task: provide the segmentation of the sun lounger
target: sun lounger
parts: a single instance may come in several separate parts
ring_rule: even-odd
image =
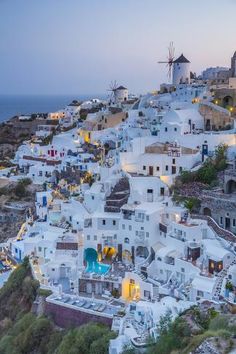
[[[98,309],[97,311],[99,312],[103,312],[105,310],[106,306],[107,305],[101,305]]]
[[[88,302],[83,306],[85,309],[88,309],[93,305],[89,302]]]
[[[101,305],[102,304],[96,304],[93,308],[93,310],[97,311],[98,309]]]

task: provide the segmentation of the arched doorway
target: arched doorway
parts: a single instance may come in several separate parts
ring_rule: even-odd
[[[223,107],[226,108],[228,107],[226,106],[233,106],[233,99],[232,97],[228,95],[229,96],[225,96],[222,101]]]
[[[235,193],[236,191],[236,181],[234,180],[229,180],[226,185],[226,193],[228,194]]]
[[[113,247],[106,246],[105,248],[104,246],[103,253],[103,258],[106,260],[111,261],[115,256],[117,252],[115,248]]]
[[[206,207],[203,209],[203,214],[207,216],[210,216],[210,218],[212,214],[210,208]]]
[[[124,250],[122,254],[122,258],[123,262],[127,264],[131,264],[132,262],[132,256],[130,251],[128,250]]]
[[[136,257],[147,258],[149,254],[149,252],[147,248],[147,247],[142,246],[138,246],[136,249]]]

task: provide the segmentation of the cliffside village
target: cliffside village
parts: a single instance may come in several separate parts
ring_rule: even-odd
[[[5,206],[10,210],[11,217],[18,213],[23,213],[25,220],[16,235],[0,245],[1,251],[18,264],[29,255],[34,278],[39,281],[42,289],[51,290],[52,294],[46,300],[46,313],[50,314],[58,326],[78,325],[92,321],[108,324],[117,334],[117,338],[110,341],[110,354],[120,354],[126,345],[141,348],[145,347],[150,336],[158,339],[158,325],[161,317],[169,311],[173,319],[185,310],[196,304],[220,308],[224,303],[231,312],[236,310],[236,125],[236,52],[232,58],[230,68],[209,68],[198,77],[190,71],[190,62],[183,54],[173,62],[173,83],[162,84],[159,92],[150,93],[137,97],[130,95],[125,86],[113,86],[109,100],[94,99],[84,102],[73,101],[65,109],[44,115],[20,115],[16,120],[21,127],[33,120],[35,125],[30,138],[20,145],[11,161],[12,166],[0,169],[0,181],[17,182],[27,179],[42,187],[36,194],[35,205],[33,209],[16,202]],[[216,159],[216,150],[225,145],[227,165],[220,175],[218,184],[196,192],[194,183],[190,184],[189,196],[197,196],[202,204],[195,213],[173,197],[173,187],[180,176],[186,171],[197,172],[207,161]],[[4,214],[0,214],[3,223]]]

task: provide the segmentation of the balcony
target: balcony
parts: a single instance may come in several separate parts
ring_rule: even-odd
[[[111,237],[103,236],[102,235],[103,242],[103,246],[106,247],[112,247],[117,248],[117,241],[115,240],[114,239],[111,235]]]
[[[135,216],[135,221],[138,222],[144,222],[144,217],[141,218],[137,216]]]

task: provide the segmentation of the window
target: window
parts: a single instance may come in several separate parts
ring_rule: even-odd
[[[159,171],[160,169],[159,165],[158,167],[157,165],[156,170]]]
[[[146,166],[143,166],[143,170],[146,170]]]
[[[122,229],[125,230],[125,224],[122,224]]]
[[[235,227],[236,225],[236,220],[234,218],[233,220],[233,227]]]
[[[135,234],[137,237],[138,235],[138,231],[136,229]]]
[[[147,193],[153,193],[153,189],[147,189]]]
[[[163,270],[161,268],[160,273],[161,274],[163,274]]]
[[[106,225],[106,220],[103,219],[102,224],[105,225]]]
[[[144,297],[150,299],[151,295],[150,297],[150,291],[146,290],[144,290]]]
[[[144,227],[141,227],[142,232],[144,229]]]
[[[179,172],[182,172],[183,169],[180,165],[179,170]]]
[[[181,272],[184,273],[185,271],[185,269],[183,268],[181,268]]]
[[[90,240],[90,235],[87,235],[87,240]]]
[[[220,224],[223,225],[223,217],[220,217]]]
[[[42,247],[38,247],[38,252],[42,252]]]
[[[116,224],[116,220],[113,220],[113,226],[117,225]]]
[[[168,130],[167,126],[166,128],[165,126],[165,132],[169,131]]]
[[[97,235],[94,235],[94,241],[98,240],[97,239]]]
[[[128,244],[129,244],[129,238],[126,237],[124,240],[125,243]]]
[[[92,198],[93,201],[94,199],[94,195],[93,194],[91,198]]]
[[[149,215],[146,215],[146,221],[149,221]]]
[[[146,232],[146,237],[149,238],[149,232]]]
[[[198,298],[199,297],[203,297],[204,296],[203,291],[198,290],[197,293]]]
[[[116,241],[117,237],[117,234],[114,234],[114,238]]]
[[[176,163],[175,159],[172,159],[172,164],[175,164]]]
[[[129,231],[133,230],[132,229],[132,226],[130,224],[129,226]]]
[[[165,170],[168,171],[168,165],[166,165]]]
[[[177,128],[175,126],[174,131],[177,131]]]

